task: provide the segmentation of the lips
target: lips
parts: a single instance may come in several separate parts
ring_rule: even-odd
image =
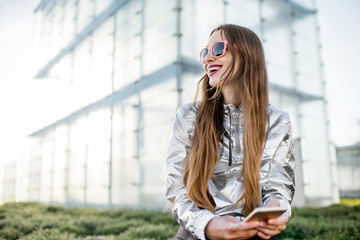
[[[208,75],[209,77],[215,74],[221,69],[222,65],[213,64],[215,65],[210,65],[208,68]]]

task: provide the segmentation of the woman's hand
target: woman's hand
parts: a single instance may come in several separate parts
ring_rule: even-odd
[[[223,217],[216,217],[210,220],[205,229],[205,234],[207,238],[214,240],[223,240],[227,239],[229,240],[234,239],[238,240],[250,238],[254,236],[258,233],[257,227],[259,226],[259,222],[255,221],[247,223],[242,222],[238,220],[232,216],[225,216]]]
[[[286,229],[286,223],[288,222],[288,218],[286,215],[282,215],[277,218],[271,219],[270,219],[266,222],[260,222],[259,227],[258,225],[257,230],[260,231],[256,234],[263,239],[269,239],[270,237],[278,234],[282,231]]]
[[[282,231],[286,229],[286,225],[289,219],[288,218],[285,214],[283,214],[277,218],[273,218],[266,221],[267,222],[261,221],[257,229],[259,232],[256,234],[263,239],[268,239],[272,236],[279,234]],[[278,207],[280,206],[279,202],[275,200],[270,200],[266,205],[266,207]]]

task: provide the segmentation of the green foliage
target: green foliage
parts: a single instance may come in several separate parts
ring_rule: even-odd
[[[28,240],[32,239],[41,240],[58,240],[62,239],[73,240],[96,240],[100,239],[111,240],[169,239],[174,236],[179,226],[178,224],[170,214],[164,214],[158,211],[126,209],[98,211],[94,209],[78,208],[67,208],[60,206],[46,206],[39,203],[28,202],[24,203],[6,203],[0,207],[0,240],[10,240],[15,239]],[[324,208],[309,208],[293,209],[293,217],[287,225],[287,229],[278,236],[278,239],[360,239],[360,206],[348,206],[340,204],[341,205],[334,205]]]
[[[74,235],[70,233],[62,233],[57,229],[39,229],[24,237],[20,238],[20,240],[35,240],[33,239],[40,240],[65,240],[63,239],[70,240],[76,240],[80,238],[76,238],[75,235]]]
[[[1,230],[0,231],[0,236],[5,239],[13,240],[17,239],[23,235],[19,230],[12,228],[6,228]]]
[[[293,217],[287,225],[287,229],[279,235],[279,239],[352,239],[360,239],[360,215],[359,206],[355,206],[353,207],[340,204],[341,205],[334,205],[323,208],[309,208],[293,209]]]
[[[153,225],[155,224],[148,224],[146,225],[129,229],[124,233],[120,235],[120,239],[128,240],[132,240],[149,239],[155,239],[157,240],[166,239],[170,238],[174,236],[178,227],[173,225],[165,224]]]
[[[118,235],[118,234],[122,233],[131,228],[148,224],[148,223],[142,220],[134,219],[130,219],[132,220],[124,221],[114,222],[107,225],[100,229],[99,228],[98,234],[103,235],[107,235],[114,234]]]

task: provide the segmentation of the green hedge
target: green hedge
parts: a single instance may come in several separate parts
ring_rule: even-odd
[[[178,223],[168,214],[163,214],[159,211],[125,209],[100,211],[92,209],[80,208],[67,208],[59,206],[46,206],[40,203],[28,202],[23,203],[6,203],[0,207],[0,240],[8,239],[37,240],[58,240],[62,239],[73,240],[77,240],[84,239],[88,240],[103,239],[111,240],[162,239],[168,239],[175,235],[178,228]],[[278,239],[360,239],[360,206],[333,205],[325,208],[309,208],[293,209],[293,216],[286,229],[279,235]]]

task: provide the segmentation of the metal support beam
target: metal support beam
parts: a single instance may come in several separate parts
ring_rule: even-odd
[[[179,108],[182,104],[182,65],[180,64],[182,52],[182,44],[181,21],[181,10],[182,12],[181,4],[181,0],[176,0],[176,6],[174,10],[176,15],[176,31],[175,35],[177,43],[177,55],[176,74],[176,83],[178,95],[178,100],[177,102]]]

